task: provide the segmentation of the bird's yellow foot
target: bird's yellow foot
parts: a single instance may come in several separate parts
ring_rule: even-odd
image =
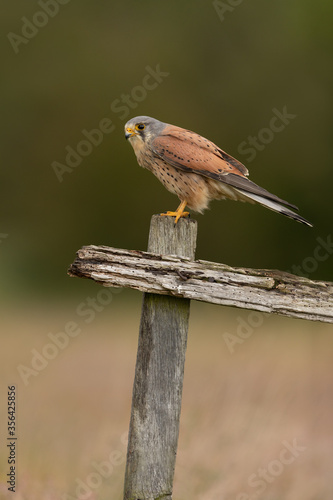
[[[176,218],[175,220],[175,224],[178,222],[179,218],[184,217],[185,217],[189,216],[189,212],[182,212],[178,211],[174,212],[172,211],[168,211],[164,213],[159,214],[162,216],[172,216]]]
[[[185,212],[184,210],[186,206],[186,200],[183,200],[177,209],[176,211],[168,211],[164,213],[162,213],[159,215],[166,216],[171,216],[175,217],[175,224],[178,222],[179,218],[189,216],[189,212]]]

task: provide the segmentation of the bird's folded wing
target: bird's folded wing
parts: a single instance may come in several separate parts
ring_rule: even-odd
[[[245,166],[219,148],[214,143],[195,133],[175,126],[168,125],[159,136],[153,140],[151,146],[153,153],[173,166],[181,170],[205,176],[229,185],[244,192],[251,193],[288,206],[297,210],[297,207],[267,191],[251,181],[247,178],[248,172]]]
[[[248,170],[243,164],[222,150],[214,143],[196,133],[190,131],[176,126],[167,125],[162,132],[153,142],[154,149],[159,153],[159,157],[162,153],[167,161],[173,160],[176,163],[194,168],[199,168],[222,175],[231,172],[244,176],[248,176]]]

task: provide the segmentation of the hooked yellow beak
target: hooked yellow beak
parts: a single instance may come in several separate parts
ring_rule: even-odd
[[[125,131],[125,138],[128,139],[131,137],[138,134],[137,133],[137,132],[130,127],[127,127]]]

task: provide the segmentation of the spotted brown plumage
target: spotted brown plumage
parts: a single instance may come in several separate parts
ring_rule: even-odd
[[[161,215],[176,216],[175,222],[189,213],[184,211],[186,206],[193,210],[201,213],[207,208],[211,200],[228,198],[234,200],[246,201],[252,203],[256,202],[272,210],[287,216],[299,222],[312,226],[310,222],[294,212],[290,208],[297,210],[297,207],[271,193],[248,179],[248,170],[244,165],[221,149],[216,144],[194,132],[162,122],[148,116],[138,116],[128,121],[125,126],[125,136],[130,142],[133,147],[139,165],[151,171],[169,191],[177,195],[181,203],[175,212],[167,212]]]

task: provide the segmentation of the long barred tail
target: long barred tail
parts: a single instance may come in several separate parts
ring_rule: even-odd
[[[284,215],[308,226],[313,227],[311,223],[304,218],[284,206],[283,205],[271,200],[259,195],[251,193],[241,189],[236,189],[241,193],[252,200],[266,207],[267,208]]]

